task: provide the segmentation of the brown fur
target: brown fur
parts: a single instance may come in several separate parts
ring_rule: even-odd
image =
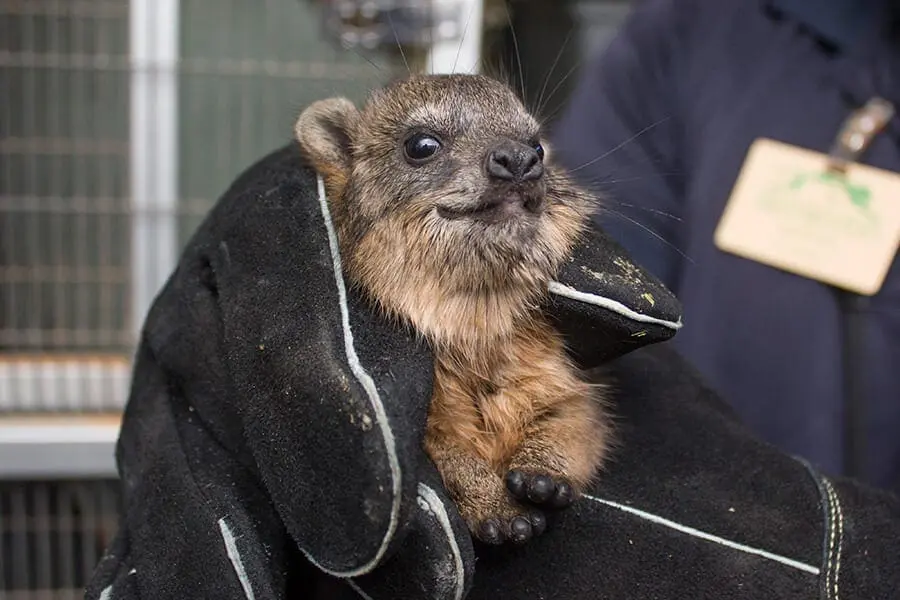
[[[511,498],[503,477],[512,468],[528,475],[544,474],[580,492],[602,464],[611,435],[598,388],[585,382],[566,356],[562,341],[538,308],[560,263],[567,258],[585,225],[591,205],[588,196],[545,156],[543,176],[536,182],[514,186],[497,183],[486,175],[484,156],[500,140],[514,140],[527,144],[539,139],[539,126],[507,87],[483,76],[415,76],[375,92],[360,112],[344,98],[313,103],[298,119],[295,132],[304,152],[325,182],[348,278],[392,316],[410,323],[429,340],[435,350],[435,384],[424,445],[473,533],[491,539],[481,528],[488,520],[498,525],[502,537],[516,537],[511,530],[513,518],[534,516],[534,509]],[[470,210],[482,201],[510,193],[533,199],[542,208],[491,223],[469,218],[445,218],[449,211]],[[432,132],[443,142],[439,157],[424,166],[410,166],[403,156],[404,135],[421,130]]]

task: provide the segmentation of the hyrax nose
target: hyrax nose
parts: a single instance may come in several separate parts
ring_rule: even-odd
[[[510,140],[506,140],[500,143],[488,153],[486,168],[488,175],[493,178],[505,181],[520,182],[536,180],[543,176],[544,168],[540,157],[535,149],[527,145]]]

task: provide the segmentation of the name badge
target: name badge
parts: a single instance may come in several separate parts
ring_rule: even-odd
[[[829,155],[762,138],[753,143],[714,235],[714,243],[720,250],[862,295],[875,295],[879,290],[900,246],[900,174],[852,162],[835,171]]]

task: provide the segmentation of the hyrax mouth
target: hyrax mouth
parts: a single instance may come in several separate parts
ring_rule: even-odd
[[[526,186],[527,190],[517,186],[510,186],[499,189],[492,189],[483,195],[478,203],[469,208],[458,208],[440,207],[437,210],[440,217],[449,220],[469,219],[487,224],[496,224],[513,220],[538,218],[543,211],[545,204],[543,190],[533,189],[538,186]]]

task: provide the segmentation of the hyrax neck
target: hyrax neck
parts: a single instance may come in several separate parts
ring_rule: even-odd
[[[462,357],[489,356],[537,318],[539,298],[546,292],[546,282],[532,276],[526,281],[487,282],[488,275],[479,275],[468,269],[448,269],[436,250],[422,247],[422,237],[405,233],[390,219],[373,223],[361,223],[352,213],[339,193],[330,197],[341,199],[330,202],[346,271],[352,282],[360,287],[388,314],[409,323],[432,344],[436,351]]]
[[[416,264],[394,264],[393,268],[366,260],[365,265],[355,260],[355,276],[363,287],[390,313],[410,322],[435,348],[456,354],[470,354],[479,355],[491,352],[496,346],[506,343],[517,331],[535,318],[537,291],[513,287],[478,291],[455,288],[429,269]],[[367,251],[356,255],[365,256]]]
[[[414,283],[391,299],[399,308],[398,312],[406,317],[427,337],[434,347],[453,354],[477,356],[491,353],[514,337],[517,331],[535,318],[536,310],[529,306],[531,299],[523,290],[492,291],[485,293],[448,292],[441,290],[438,283],[432,280],[420,287]]]

